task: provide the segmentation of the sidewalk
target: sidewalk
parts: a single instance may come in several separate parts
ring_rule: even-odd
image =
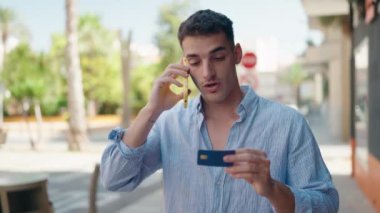
[[[352,168],[351,165],[351,147],[346,141],[346,143],[332,139],[329,135],[328,125],[322,117],[322,116],[316,114],[307,117],[311,128],[318,143],[324,160],[333,178],[334,183],[339,193],[340,201],[340,208],[339,212],[350,213],[362,213],[360,212],[371,213],[376,211],[366,198],[351,175]]]
[[[48,175],[48,189],[49,197],[54,206],[55,212],[64,213],[87,213],[89,204],[89,191],[91,176],[95,166],[100,160],[101,154],[108,142],[106,140],[109,130],[118,124],[114,122],[94,122],[90,124],[89,135],[91,142],[85,151],[79,152],[71,152],[67,151],[67,145],[63,131],[68,127],[65,122],[53,122],[44,124],[45,131],[43,137],[46,141],[45,145],[37,151],[30,150],[29,138],[24,123],[13,123],[7,123],[8,131],[8,139],[6,144],[0,147],[0,176],[8,174],[41,173]],[[109,213],[120,212],[163,212],[162,172],[157,172],[142,183],[135,191],[130,193],[122,192],[110,192],[105,190],[100,183],[98,184],[97,201],[98,212],[105,212]]]
[[[5,145],[0,148],[0,175],[9,173],[42,172],[49,174],[49,196],[54,206],[56,212],[88,212],[88,193],[91,174],[95,165],[100,159],[101,154],[107,143],[106,138],[108,131],[116,123],[93,123],[90,133],[91,144],[88,150],[83,152],[68,152],[62,131],[66,124],[60,122],[46,125],[51,129],[45,134],[46,146],[38,151],[31,151],[26,132],[22,128],[21,124],[13,123],[9,125],[9,139]],[[340,212],[364,212],[368,213],[375,212],[372,206],[365,198],[355,182],[350,176],[351,172],[350,151],[349,145],[336,141],[332,141],[326,137],[326,127],[317,116],[308,119],[318,141],[326,164],[333,176],[334,182],[340,194]],[[148,213],[155,212],[163,212],[162,172],[160,170],[143,182],[133,193],[113,192],[108,192],[99,184],[97,198],[98,212],[144,212]]]

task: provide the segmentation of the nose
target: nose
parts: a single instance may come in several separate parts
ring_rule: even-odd
[[[207,60],[205,60],[202,67],[202,75],[204,79],[213,79],[211,78],[215,77],[216,73],[213,66],[211,62]]]

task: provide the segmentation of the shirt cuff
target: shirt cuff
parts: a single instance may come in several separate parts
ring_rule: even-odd
[[[309,195],[302,190],[300,189],[296,189],[288,185],[287,186],[292,192],[294,196],[295,202],[295,212],[298,213],[303,212],[301,213],[312,212],[312,203],[309,197]]]
[[[119,150],[125,158],[129,159],[138,157],[142,156],[142,155],[144,151],[145,143],[138,147],[134,148],[132,148],[126,145],[122,140],[124,135],[127,130],[119,127],[112,129],[107,138],[115,143],[116,143]]]
[[[134,148],[132,148],[127,145],[121,141],[119,141],[118,145],[117,143],[118,148],[124,157],[128,159],[142,156],[144,152],[145,144],[145,143],[138,147]]]

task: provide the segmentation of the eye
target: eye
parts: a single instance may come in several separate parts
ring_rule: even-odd
[[[221,61],[225,60],[226,56],[225,58],[225,55],[216,55],[212,57],[212,59],[217,61]]]
[[[192,66],[196,66],[200,64],[200,60],[192,59],[194,60],[189,60],[189,65]]]

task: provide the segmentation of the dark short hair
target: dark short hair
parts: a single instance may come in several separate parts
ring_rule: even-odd
[[[200,10],[193,14],[188,19],[181,23],[177,35],[181,46],[184,39],[187,36],[208,35],[220,33],[224,33],[229,42],[234,46],[234,39],[233,26],[232,28],[233,23],[228,17],[220,13],[215,12],[211,10],[207,9],[208,10]]]

